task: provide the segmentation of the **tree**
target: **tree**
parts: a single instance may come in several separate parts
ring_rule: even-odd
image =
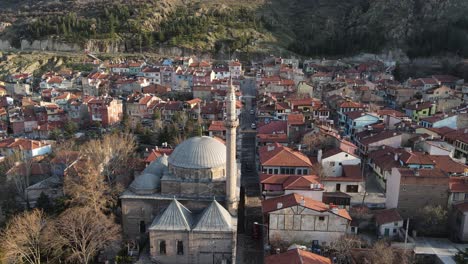
[[[36,208],[37,208],[44,211],[46,213],[51,213],[52,209],[52,205],[49,197],[43,192],[41,192],[41,193],[37,200],[36,204]]]
[[[362,242],[359,237],[352,235],[346,235],[335,241],[330,244],[330,249],[333,253],[332,252],[333,256],[335,256],[337,264],[346,264],[350,262],[351,258],[351,249],[356,248],[361,248]]]
[[[65,256],[66,262],[74,262],[86,264],[91,263],[99,251],[117,245],[120,241],[120,227],[114,223],[112,219],[101,213],[86,207],[74,207],[63,212],[48,230],[47,237],[47,243],[49,247],[53,249],[56,256]]]
[[[448,214],[447,210],[443,207],[439,205],[435,206],[431,205],[428,205],[419,210],[420,211],[416,214],[415,221],[415,227],[418,233],[425,235],[445,235],[447,231],[448,223]]]
[[[0,236],[2,240],[1,245],[5,261],[15,263],[41,264],[42,257],[46,255],[49,251],[47,246],[44,243],[44,233],[46,225],[48,221],[44,214],[41,210],[34,210],[32,211],[23,213],[15,216],[9,221],[5,229]]]
[[[400,249],[392,248],[390,244],[383,240],[379,240],[373,245],[372,250],[369,256],[370,263],[389,264],[408,264],[412,263],[412,259],[411,254],[407,251]]]
[[[308,151],[314,151],[322,149],[322,150],[327,148],[334,147],[334,141],[333,137],[319,133],[314,133],[304,136],[304,137],[301,144],[305,144]]]
[[[129,169],[129,163],[133,158],[135,153],[136,145],[134,137],[132,134],[124,133],[118,134],[106,134],[101,140],[92,140],[83,145],[80,155],[87,158],[97,167],[99,172],[106,177],[107,182],[112,186],[117,182],[123,178],[130,176],[131,172]]]
[[[83,206],[91,208],[97,213],[102,212],[107,212],[109,206],[112,206],[116,204],[118,190],[114,191],[103,175],[101,175],[97,167],[92,160],[84,158],[80,160],[67,170],[67,173],[64,178],[64,193],[70,196],[70,201],[73,206]]]

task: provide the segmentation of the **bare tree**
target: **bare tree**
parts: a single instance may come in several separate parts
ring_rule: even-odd
[[[119,134],[108,134],[104,136],[102,140],[92,140],[85,144],[81,149],[81,155],[90,159],[99,169],[102,174],[106,177],[108,182],[112,185],[120,180],[118,176],[129,176],[125,174],[130,174],[130,170],[128,170],[129,165],[128,163],[134,155],[136,147],[136,144],[133,135],[129,134]]]
[[[115,224],[113,220],[101,213],[85,207],[75,207],[69,209],[61,214],[58,218],[48,230],[47,237],[47,243],[49,247],[53,249],[55,255],[65,257],[67,262],[74,262],[86,264],[91,262],[100,250],[106,249],[110,247],[117,246],[120,241],[120,229],[119,225]]]
[[[8,263],[16,263],[41,264],[41,258],[50,252],[44,243],[44,233],[47,219],[42,211],[37,209],[32,211],[27,212],[17,215],[10,220],[5,229],[0,235],[1,239],[1,246],[4,253],[4,260]]]
[[[28,205],[28,198],[26,190],[30,185],[31,181],[31,177],[33,166],[40,166],[39,164],[35,164],[32,159],[28,158],[23,160],[22,162],[18,162],[6,173],[9,174],[9,178],[7,178],[10,187],[12,187],[16,194],[16,197],[22,202]]]
[[[394,263],[395,259],[395,255],[393,250],[389,244],[382,240],[375,242],[370,255],[371,263],[392,264]]]
[[[112,189],[106,179],[106,178],[102,176],[91,160],[82,158],[66,170],[64,181],[64,193],[70,196],[72,205],[91,207],[96,213],[102,212],[106,212],[109,206],[115,205],[118,196],[115,194],[121,191],[121,188]]]
[[[307,146],[307,150],[312,152],[313,151],[334,147],[335,145],[333,137],[325,135],[321,133],[312,133],[314,134],[309,134],[305,136],[302,140],[302,144],[304,144]]]
[[[325,174],[327,173],[326,172],[324,168],[321,163],[317,162],[318,163],[313,164],[312,171],[313,169],[313,173],[319,177],[319,180],[323,180],[326,176],[330,176]]]
[[[351,255],[351,250],[354,248],[361,248],[362,242],[362,241],[358,236],[350,235],[346,235],[335,241],[330,244],[330,248],[333,253],[334,257],[336,258],[336,262],[334,263],[341,264],[345,264],[350,263]]]

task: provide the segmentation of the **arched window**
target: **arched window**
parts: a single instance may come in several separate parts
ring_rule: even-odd
[[[179,255],[183,255],[184,253],[183,241],[177,241],[177,254]]]
[[[145,233],[146,231],[146,225],[144,221],[140,221],[140,223],[139,227],[140,233]]]

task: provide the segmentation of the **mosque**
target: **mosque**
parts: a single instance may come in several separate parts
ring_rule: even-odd
[[[121,196],[122,212],[122,222],[124,237],[129,240],[142,241],[149,241],[150,252],[153,260],[159,263],[235,263],[237,224],[237,207],[239,199],[240,173],[238,169],[236,158],[236,129],[238,125],[238,120],[235,109],[236,99],[232,84],[227,92],[225,125],[227,130],[225,143],[220,140],[206,136],[190,138],[178,145],[170,156],[161,156],[146,167],[142,174],[135,179]]]

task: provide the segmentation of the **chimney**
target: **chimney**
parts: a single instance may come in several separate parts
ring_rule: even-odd
[[[275,146],[271,144],[267,146],[267,151],[273,151],[275,148]]]
[[[323,153],[322,155],[323,152],[322,149],[318,150],[317,157],[318,164],[319,163],[321,163],[322,159],[322,157]]]
[[[398,161],[398,155],[399,154],[395,153],[394,158],[395,161]]]
[[[420,176],[419,170],[416,170],[415,172],[415,176],[418,176],[416,177]]]
[[[284,205],[280,202],[278,202],[277,205],[277,209],[281,209],[283,206]]]

